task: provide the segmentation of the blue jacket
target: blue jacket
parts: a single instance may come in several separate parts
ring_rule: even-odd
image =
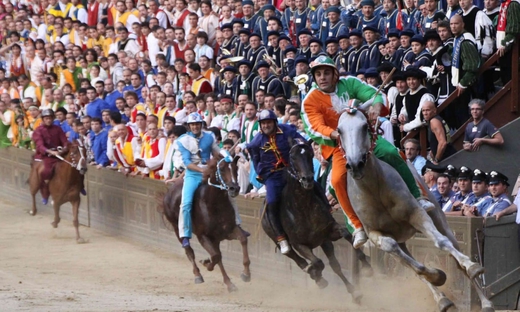
[[[198,156],[202,164],[206,164],[210,158],[214,150],[218,150],[218,145],[217,145],[215,137],[212,132],[206,131],[202,131],[201,135],[197,138],[195,136],[191,131],[181,136],[177,141],[182,158],[183,162],[186,167],[194,162],[194,158]],[[196,154],[192,154],[189,149],[189,146],[187,146],[187,140],[185,140],[185,136],[189,136],[198,139],[198,151]]]
[[[131,91],[136,93],[138,97],[138,101],[141,103],[142,103],[146,102],[143,100],[142,94],[142,90],[143,86],[142,85],[137,88],[135,88],[131,85],[124,87],[123,91]]]
[[[106,166],[109,164],[109,160],[106,153],[107,152],[108,132],[104,129],[99,132],[99,133],[95,134],[94,132],[92,136],[91,135],[92,141],[92,151],[94,155],[94,159],[96,163],[101,165]]]
[[[88,104],[86,110],[86,114],[92,118],[96,117],[101,118],[102,116],[102,110],[106,109],[110,109],[109,105],[104,100],[97,98],[92,102]]]
[[[116,90],[112,91],[114,92],[109,93],[106,95],[104,100],[106,101],[109,106],[109,108],[110,110],[115,112],[119,111],[116,106],[116,99],[124,96],[123,95],[123,94]]]
[[[61,127],[63,131],[65,134],[69,133],[73,131],[71,127],[67,122],[65,119],[63,122],[60,123],[57,119],[52,123],[54,124]]]
[[[291,147],[289,143],[289,138],[295,139],[299,139],[306,141],[297,131],[296,127],[292,125],[282,124],[278,124],[278,129],[275,135],[269,136],[259,132],[247,146],[247,148],[251,156],[255,170],[260,179],[264,181],[268,179],[272,174],[281,170],[287,166],[289,166],[289,154]]]

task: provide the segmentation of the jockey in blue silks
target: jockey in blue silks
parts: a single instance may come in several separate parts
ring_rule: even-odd
[[[261,130],[247,146],[254,168],[258,175],[257,180],[266,185],[266,215],[276,236],[282,254],[287,254],[291,249],[279,218],[279,206],[283,189],[286,183],[283,170],[285,167],[289,166],[289,155],[291,147],[288,139],[299,139],[306,143],[306,140],[299,134],[294,126],[283,124],[278,124],[276,115],[273,111],[267,110],[263,110],[259,116],[259,121]]]
[[[184,180],[179,218],[179,234],[182,239],[182,246],[185,248],[190,246],[189,240],[192,235],[192,226],[191,213],[194,194],[198,187],[201,183],[206,165],[212,154],[215,158],[219,153],[220,149],[212,132],[202,130],[203,119],[199,113],[191,113],[188,117],[187,123],[190,131],[179,137],[177,140],[182,159],[186,168],[186,172]]]

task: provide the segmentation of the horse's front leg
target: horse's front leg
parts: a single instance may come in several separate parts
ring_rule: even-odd
[[[328,286],[328,282],[322,276],[322,272],[325,268],[323,261],[314,255],[311,249],[307,246],[299,244],[293,244],[292,247],[305,258],[312,262],[308,266],[304,271],[308,272],[311,277],[315,281],[319,288],[324,288]]]
[[[50,224],[54,227],[52,228],[57,228],[60,221],[59,210],[60,212],[60,205],[57,200],[54,200],[53,204],[54,214],[54,221]]]
[[[79,228],[79,213],[80,199],[78,198],[77,200],[71,201],[73,212],[73,224],[75,228],[76,234],[76,240],[78,244],[81,244],[87,242],[82,238],[80,237]]]
[[[244,232],[237,226],[236,226],[231,236],[231,237],[240,241],[242,247],[243,257],[243,262],[244,270],[241,275],[241,279],[245,282],[250,282],[251,278],[250,267],[250,260],[248,250],[248,240]]]

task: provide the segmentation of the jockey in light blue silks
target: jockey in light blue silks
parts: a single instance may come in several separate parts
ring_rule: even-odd
[[[192,224],[191,213],[194,194],[201,183],[206,165],[212,154],[216,157],[219,153],[220,149],[212,132],[202,130],[203,119],[199,113],[191,113],[188,117],[187,123],[190,131],[180,137],[177,141],[184,165],[186,166],[186,172],[182,192],[182,197],[179,218],[179,234],[182,239],[182,244],[183,248],[190,246],[189,240],[192,235]]]
[[[190,240],[192,236],[192,221],[191,214],[194,194],[201,183],[206,165],[211,156],[216,157],[220,151],[216,140],[212,132],[202,130],[203,117],[198,113],[191,113],[188,117],[187,123],[190,131],[181,136],[177,139],[178,151],[186,168],[186,172],[184,180],[178,226],[179,228],[179,235],[182,239],[182,248],[190,247]],[[251,234],[243,230],[240,226],[241,220],[235,199],[230,197],[230,201],[235,211],[235,220],[236,224],[246,237]],[[231,162],[231,160],[225,162]]]

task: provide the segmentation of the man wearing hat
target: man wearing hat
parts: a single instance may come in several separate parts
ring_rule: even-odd
[[[353,50],[350,55],[348,62],[348,66],[347,71],[350,75],[354,75],[357,72],[364,67],[366,56],[368,52],[368,46],[363,43],[363,39],[361,31],[357,29],[353,29],[350,33],[350,41]]]
[[[286,94],[281,81],[274,75],[270,71],[270,66],[267,62],[262,60],[257,64],[256,68],[258,75],[253,81],[253,86],[252,90],[254,95],[259,90],[263,90],[266,94],[271,93],[276,95],[281,94]]]
[[[260,34],[262,39],[262,42],[267,45],[268,41],[268,34],[270,31],[268,28],[268,23],[270,18],[275,16],[275,11],[276,11],[275,7],[271,4],[267,4],[262,7],[263,17],[258,18],[256,23],[254,26],[254,32]]]
[[[340,49],[340,53],[339,64],[337,62],[337,65],[340,69],[340,73],[347,73],[349,55],[354,51],[354,50],[350,44],[350,38],[349,34],[344,34],[346,35],[340,35],[338,38],[339,45]]]
[[[390,56],[390,61],[397,69],[401,69],[401,65],[400,60],[401,60],[403,56],[404,50],[401,46],[399,35],[400,31],[399,30],[394,28],[395,29],[390,29],[387,34],[387,38],[389,42],[391,48],[394,52]]]
[[[464,202],[463,200],[462,215],[467,216],[474,216],[483,215],[478,212],[480,211],[484,212],[492,202],[493,199],[488,190],[488,178],[487,174],[479,169],[475,169],[473,172],[471,180],[472,180],[472,192]]]
[[[292,96],[296,95],[300,90],[304,95],[310,90],[312,83],[312,79],[309,73],[309,63],[308,59],[303,56],[298,56],[295,60],[295,69],[288,74],[287,76],[283,77],[283,81],[285,85],[285,90],[291,90],[290,95]],[[307,74],[309,78],[306,83],[301,86],[297,86],[293,83],[296,77],[303,74]],[[288,81],[291,80],[291,82]]]
[[[254,2],[251,0],[246,0],[242,2],[242,9],[244,16],[242,19],[244,23],[243,27],[251,32],[252,32],[259,18],[259,16],[254,14]]]
[[[339,7],[335,6],[330,6],[326,11],[326,15],[328,18],[327,27],[322,28],[322,32],[320,34],[320,38],[325,45],[326,38],[335,37],[339,37],[337,36],[348,34],[348,28],[345,27],[340,19],[341,11]]]
[[[425,49],[426,46],[424,37],[421,35],[414,35],[410,41],[411,45],[411,49],[413,53],[413,59],[405,59],[403,62],[403,67],[406,71],[409,68],[413,68],[420,69],[422,66],[429,67],[432,65],[432,57],[430,53]]]
[[[268,31],[267,35],[269,46],[267,49],[267,53],[269,57],[273,60],[275,64],[278,69],[282,68],[281,48],[279,47],[278,40],[279,36],[280,38],[280,33],[277,31]]]
[[[379,87],[380,83],[379,79],[379,75],[377,71],[377,68],[373,67],[372,67],[365,69],[365,74],[364,74],[366,81],[367,84],[372,86],[376,88],[376,89]]]
[[[223,43],[220,47],[219,55],[225,54],[228,52],[232,54],[233,55],[235,55],[237,46],[238,37],[234,35],[233,31],[233,27],[231,23],[227,23],[227,24],[222,25],[221,29],[224,39]]]
[[[434,102],[435,98],[431,95],[422,83],[426,76],[425,72],[419,69],[412,68],[404,72],[409,90],[404,99],[402,108],[398,118],[400,124],[400,131],[408,132],[422,125],[423,123],[421,119],[421,109],[426,101]]]
[[[245,58],[246,58],[248,54],[250,49],[251,49],[249,41],[250,34],[249,30],[245,29],[241,29],[238,36],[237,45],[236,56],[241,56]]]
[[[380,34],[378,33],[377,29],[368,25],[363,28],[363,33],[368,49],[367,56],[365,60],[364,68],[367,69],[372,67],[374,68],[380,65],[382,56],[378,46],[378,39],[380,38]]]
[[[281,77],[282,75],[282,77],[287,75],[294,70],[295,66],[295,60],[297,53],[298,50],[294,47],[293,46],[289,46],[282,52],[284,53],[283,66]]]
[[[320,55],[325,55],[325,53],[322,48],[323,48],[323,44],[320,39],[314,37],[309,41],[310,53],[311,51],[310,58],[315,58],[319,56]]]
[[[479,211],[479,214],[485,217],[492,216],[499,212],[504,210],[509,207],[512,203],[507,194],[507,189],[509,185],[507,176],[497,171],[491,171],[489,174],[489,191],[493,199],[491,203],[485,210]]]
[[[264,60],[264,56],[263,55],[267,53],[265,46],[262,43],[260,34],[256,33],[252,33],[249,38],[250,48],[246,57],[246,59],[252,63],[253,68],[257,68],[256,67],[259,62]]]
[[[427,74],[427,81],[426,86],[430,93],[435,96],[439,105],[450,95],[446,91],[452,92],[453,88],[447,71],[445,70],[439,71],[439,64],[443,70],[444,66],[444,61],[448,55],[448,48],[444,46],[440,37],[436,30],[427,30],[424,36],[424,39],[429,52],[431,53],[433,62],[431,66],[422,68]]]
[[[363,16],[359,20],[357,26],[357,30],[363,31],[368,25],[374,29],[382,36],[385,34],[385,28],[386,30],[385,22],[384,18],[374,12],[375,4],[374,0],[362,0],[360,4]]]
[[[401,31],[399,35],[400,45],[400,49],[403,49],[402,58],[398,60],[398,63],[402,65],[401,66],[400,69],[404,71],[404,62],[406,59],[409,63],[413,60],[414,56],[413,52],[411,48],[411,38],[415,35],[413,31],[410,29],[406,29],[402,31]]]
[[[246,94],[249,101],[253,100],[252,95],[253,95],[252,90],[253,81],[256,76],[252,71],[252,64],[247,60],[241,60],[237,65],[239,73],[237,77],[236,85],[236,89],[234,93],[236,97],[235,102],[238,102],[238,96],[241,94]]]
[[[331,183],[336,193],[340,205],[354,226],[354,248],[358,248],[367,241],[367,237],[359,220],[352,207],[347,193],[346,176],[347,172],[346,163],[343,153],[338,147],[336,140],[340,137],[336,129],[340,115],[331,107],[348,104],[347,101],[352,100],[364,101],[373,100],[373,104],[369,112],[372,118],[376,118],[381,115],[385,116],[389,113],[384,105],[383,95],[376,95],[376,89],[363,83],[353,77],[340,78],[338,69],[330,58],[321,55],[311,65],[311,70],[317,86],[308,93],[302,104],[303,120],[306,133],[317,143],[321,145],[324,159],[332,159]],[[432,204],[423,199],[411,172],[393,145],[379,137],[374,152],[377,157],[393,166],[400,174],[414,196],[419,199],[419,204],[426,210],[434,208]]]
[[[339,63],[339,59],[341,55],[339,53],[339,46],[337,38],[333,37],[331,37],[326,40],[325,44],[327,55],[330,58],[337,64]]]
[[[399,148],[400,144],[400,140],[404,137],[404,133],[400,130],[398,118],[399,114],[402,109],[404,105],[404,99],[408,91],[408,87],[404,73],[398,70],[393,74],[392,79],[393,83],[395,83],[395,90],[392,88],[389,89],[387,94],[388,104],[391,111],[390,120],[393,126],[394,141],[394,145]]]
[[[382,84],[387,79],[390,73],[395,67],[392,63],[385,61],[380,64],[376,69],[377,72],[381,82]],[[387,95],[387,98],[395,97],[395,95],[398,91],[395,87],[395,83],[393,80],[389,80],[386,85],[383,85],[382,92]]]
[[[42,125],[34,130],[32,137],[35,145],[36,153],[34,157],[35,160],[43,162],[43,170],[40,171],[40,190],[42,197],[43,204],[47,204],[50,193],[48,185],[49,180],[52,178],[54,165],[60,160],[56,156],[60,156],[67,152],[66,148],[68,142],[65,134],[60,126],[53,124],[54,118],[54,112],[50,109],[42,110],[42,117],[43,121]],[[59,146],[64,148],[60,151],[56,150]]]
[[[311,31],[307,29],[302,29],[298,34],[298,49],[297,56],[301,55],[307,57],[305,58],[310,58],[311,54],[311,52],[309,46],[310,41],[312,37],[312,35]]]
[[[237,82],[236,75],[237,71],[236,67],[232,66],[226,66],[223,70],[224,79],[222,83],[223,83],[219,97],[221,97],[225,95],[230,97],[234,99],[236,95],[235,94],[237,87]]]
[[[459,173],[457,178],[457,182],[459,190],[450,199],[442,208],[446,215],[461,215],[461,211],[466,201],[469,197],[471,193],[472,187],[472,180],[473,172],[469,167],[463,166],[459,168]]]

